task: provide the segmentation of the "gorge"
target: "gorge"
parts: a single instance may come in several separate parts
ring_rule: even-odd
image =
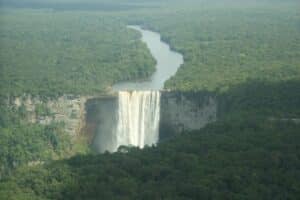
[[[160,139],[164,139],[176,134],[180,133],[185,129],[190,129],[194,130],[202,128],[207,123],[216,119],[217,107],[216,101],[212,95],[208,94],[196,94],[192,95],[188,93],[174,92],[163,90],[165,81],[175,74],[177,70],[183,63],[183,56],[180,54],[171,50],[168,44],[162,41],[159,34],[148,30],[145,30],[138,26],[128,26],[128,28],[138,31],[142,34],[141,40],[145,42],[156,62],[156,70],[152,76],[147,80],[141,81],[129,81],[117,83],[113,87],[114,95],[110,97],[93,99],[87,102],[86,106],[87,114],[87,126],[92,128],[93,135],[95,136],[93,140],[93,145],[97,152],[104,152],[106,151],[113,152],[117,151],[120,146],[136,146],[142,148],[146,145],[150,146],[156,144]]]
[[[156,61],[156,70],[153,75],[146,80],[140,81],[128,81],[115,84],[112,88],[112,92],[106,94],[90,96],[70,95],[65,95],[56,99],[49,99],[44,102],[41,98],[26,95],[9,100],[7,104],[19,110],[23,105],[27,113],[24,119],[30,123],[35,123],[44,125],[48,125],[52,123],[60,123],[64,124],[64,130],[71,138],[73,143],[84,137],[96,152],[102,153],[106,151],[113,152],[117,151],[119,146],[136,146],[142,148],[147,145],[150,146],[188,130],[197,130],[203,127],[208,123],[217,120],[217,98],[214,93],[172,91],[164,90],[164,82],[172,76],[184,61],[182,55],[171,50],[169,46],[160,39],[160,35],[154,32],[142,29],[137,26],[129,26],[129,28],[140,32],[142,41],[146,43],[152,55]],[[38,111],[42,108],[51,114],[50,116],[41,114]]]
[[[145,43],[156,61],[156,70],[152,76],[148,80],[138,81],[134,82],[130,81],[118,83],[113,86],[113,90],[117,93],[118,102],[116,107],[113,112],[117,116],[113,117],[116,125],[111,127],[107,133],[98,133],[95,141],[97,149],[100,149],[100,152],[107,151],[116,151],[121,146],[136,146],[142,148],[146,145],[152,145],[157,143],[159,139],[160,102],[160,90],[162,90],[166,80],[176,73],[177,70],[183,62],[183,58],[181,54],[170,50],[170,47],[165,43],[161,41],[159,34],[148,30],[145,30],[138,26],[129,26],[127,27],[139,32],[142,34],[141,40]]]

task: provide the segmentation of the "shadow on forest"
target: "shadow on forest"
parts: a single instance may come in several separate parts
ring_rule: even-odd
[[[262,115],[262,116],[275,117],[291,117],[289,118],[300,116],[300,80],[293,80],[277,82],[266,82],[258,80],[252,80],[243,84],[233,87],[226,92],[219,95],[219,118],[229,115],[230,116],[235,114],[233,113],[246,113],[250,118],[251,114],[254,117]]]

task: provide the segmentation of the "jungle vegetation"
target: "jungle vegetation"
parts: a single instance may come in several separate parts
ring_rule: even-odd
[[[142,150],[132,147],[120,147],[118,152],[111,154],[76,156],[70,159],[51,162],[35,166],[24,166],[16,170],[12,176],[4,178],[0,184],[0,198],[7,199],[150,199],[265,199],[296,199],[300,198],[299,171],[300,162],[299,158],[300,122],[278,118],[274,119],[267,118],[262,115],[247,115],[241,110],[235,110],[234,118],[230,117],[231,113],[227,113],[225,117],[199,131],[189,132],[161,143],[156,147],[147,147]],[[299,106],[300,102],[289,100],[289,103],[294,102],[293,106]],[[260,98],[260,103],[264,104],[264,100]],[[240,111],[242,115],[237,116]]]
[[[0,109],[0,177],[23,164],[39,162],[67,157],[75,153],[86,152],[86,144],[74,144],[69,135],[64,132],[64,123],[54,123],[47,125],[26,122],[26,110],[23,104],[18,108],[13,106],[13,98],[26,95],[35,96],[45,100],[51,98],[55,98],[64,94],[81,95],[94,95],[106,92],[114,82],[129,79],[139,79],[147,77],[154,72],[155,62],[145,44],[141,42],[139,33],[126,28],[126,24],[120,21],[117,16],[111,14],[80,12],[53,12],[49,10],[15,9],[1,8],[0,15],[0,100],[1,104]],[[37,117],[52,114],[41,105],[35,110]]]
[[[185,133],[163,141],[156,146],[140,149],[132,147],[120,147],[117,153],[105,153],[101,155],[78,155],[69,159],[54,161],[46,160],[44,164],[30,165],[23,165],[15,170],[12,175],[3,177],[0,183],[0,198],[7,199],[126,199],[245,199],[298,199],[300,195],[299,184],[300,128],[299,112],[300,102],[300,81],[286,81],[279,85],[262,83],[247,83],[229,90],[218,97],[222,102],[218,121],[207,126],[202,130]]]
[[[144,16],[134,15],[129,22],[136,24],[141,24],[145,27],[157,31],[162,34],[162,39],[166,41],[177,51],[181,52],[184,56],[184,64],[179,69],[175,76],[170,79],[166,82],[165,87],[173,90],[190,91],[208,90],[210,91],[223,92],[233,86],[241,84],[253,79],[268,82],[276,82],[290,80],[299,80],[300,74],[300,31],[299,27],[300,15],[299,9],[300,3],[288,1],[281,3],[277,2],[272,4],[271,1],[266,1],[259,4],[242,1],[215,1],[215,5],[200,1],[197,6],[171,10],[167,10],[163,12],[156,12]]]
[[[80,4],[70,9],[67,4],[54,8],[46,4],[38,7],[30,6],[15,7],[16,0],[0,11],[0,199],[191,199],[300,199],[299,120],[300,112],[300,22],[299,2],[295,0],[279,1],[275,0],[255,1],[227,0],[203,1],[190,0],[184,4],[177,1],[156,1],[149,6],[146,1],[124,1],[122,7],[112,1],[102,1],[106,6],[102,5],[80,8]],[[220,102],[219,121],[201,130],[185,134],[161,143],[156,147],[149,147],[142,150],[123,147],[116,154],[90,155],[78,155],[70,159],[62,159],[71,155],[72,145],[68,136],[63,131],[63,124],[56,123],[48,125],[30,124],[24,121],[24,108],[16,109],[6,104],[8,98],[27,94],[49,98],[57,97],[63,94],[91,95],[107,92],[112,84],[121,80],[145,78],[154,72],[154,61],[145,45],[139,40],[140,36],[137,32],[126,28],[126,24],[137,24],[161,33],[162,39],[170,44],[172,48],[183,54],[185,62],[176,75],[165,83],[166,88],[188,92],[206,91],[215,92]],[[37,111],[42,115],[47,114],[47,110],[41,108]]]
[[[300,44],[299,23],[300,17],[298,8],[300,2],[294,1],[279,2],[272,0],[244,4],[237,0],[208,2],[204,1],[195,2],[191,0],[192,4],[181,5],[177,0],[171,5],[167,6],[162,2],[159,7],[138,8],[124,11],[117,8],[112,11],[76,11],[72,10],[62,11],[42,9],[3,9],[1,13],[1,25],[0,34],[1,52],[0,56],[2,75],[1,80],[1,94],[6,94],[18,95],[26,93],[49,96],[67,93],[78,94],[88,94],[106,91],[115,81],[144,78],[154,72],[154,61],[145,45],[139,39],[139,34],[126,28],[126,24],[137,24],[161,33],[162,39],[169,43],[171,47],[183,54],[185,62],[176,75],[166,82],[165,87],[175,90],[190,91],[207,90],[221,92],[252,79],[270,82],[274,82],[300,79]],[[143,1],[132,1],[131,4],[148,5]]]
[[[45,10],[2,10],[0,21],[1,26],[0,33],[0,39],[1,49],[0,54],[1,76],[0,82],[1,88],[1,95],[12,96],[19,96],[27,94],[50,97],[65,94],[92,94],[105,92],[114,82],[123,80],[134,79],[139,79],[147,77],[154,72],[155,62],[145,44],[139,40],[140,34],[127,28],[125,24],[116,16],[108,14],[79,13],[67,12],[57,13]]]

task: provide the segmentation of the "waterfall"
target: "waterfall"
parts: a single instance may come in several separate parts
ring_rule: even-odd
[[[117,125],[114,136],[115,138],[115,151],[120,145],[131,146],[136,146],[142,148],[146,145],[152,145],[158,142],[159,132],[160,105],[160,91],[118,91],[118,104],[117,121]]]

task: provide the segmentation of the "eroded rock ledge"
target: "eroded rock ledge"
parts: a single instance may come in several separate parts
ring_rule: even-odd
[[[59,97],[55,99],[42,99],[38,97],[33,97],[30,95],[22,95],[24,96],[14,98],[10,100],[10,105],[18,109],[22,109],[25,114],[24,121],[31,123],[37,123],[45,125],[51,124],[53,122],[59,122],[64,123],[65,131],[67,133],[73,138],[79,135],[80,131],[84,127],[85,117],[85,104],[88,98],[93,98],[86,96],[64,95]]]
[[[161,99],[160,129],[160,139],[164,139],[179,134],[183,133],[185,131],[189,131],[198,130],[202,128],[209,123],[213,122],[217,120],[217,111],[218,105],[216,96],[212,93],[204,92],[186,92],[170,91],[162,92]]]
[[[217,116],[218,104],[216,94],[205,92],[189,92],[167,91],[161,91],[160,124],[160,141],[182,133],[185,131],[190,131],[202,129],[207,124],[217,120]],[[105,150],[105,144],[101,141],[107,140],[107,138],[111,138],[108,134],[114,133],[113,132],[117,122],[116,116],[118,109],[118,102],[117,96],[109,96],[105,97],[89,99],[86,104],[86,129],[89,134],[94,136],[93,146],[97,147],[101,152],[102,146]]]
[[[49,124],[53,122],[60,122],[64,123],[65,130],[72,138],[76,138],[82,133],[87,134],[89,139],[97,138],[97,137],[112,133],[114,127],[116,122],[117,102],[117,96],[114,92],[109,94],[100,96],[88,96],[64,95],[57,98],[44,100],[38,97],[34,97],[27,95],[10,99],[10,105],[16,108],[25,110],[26,116],[24,119],[29,123]],[[201,92],[189,92],[167,91],[162,91],[161,96],[160,133],[160,139],[162,140],[187,131],[197,130],[202,128],[207,124],[217,120],[218,103],[217,98],[213,93]]]

